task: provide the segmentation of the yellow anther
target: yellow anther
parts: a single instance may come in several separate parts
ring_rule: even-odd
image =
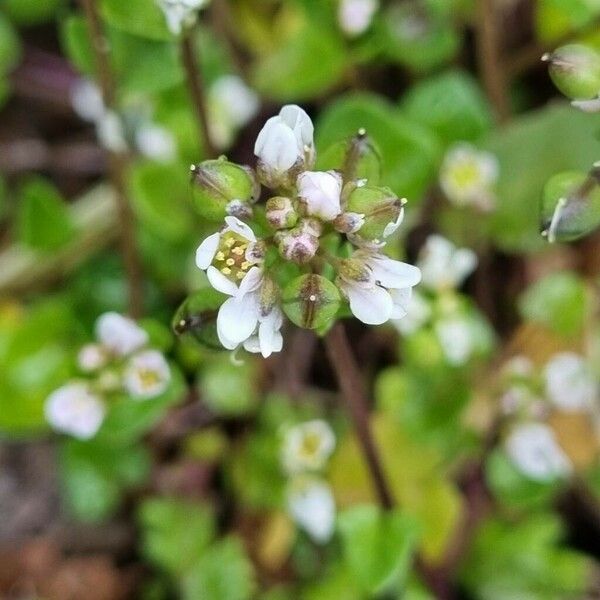
[[[233,266],[235,264],[235,260],[232,258],[230,258],[225,261],[225,262],[227,266]]]
[[[226,275],[230,275],[231,273],[231,269],[228,267],[223,267],[221,270],[222,273]]]
[[[215,256],[215,259],[218,261],[222,261],[225,259],[225,255],[224,252],[220,251],[218,251]]]
[[[228,248],[231,248],[236,242],[234,238],[230,237],[231,238],[226,239],[224,243]]]
[[[238,279],[242,279],[244,278],[246,274],[242,271],[238,271],[236,275],[237,280]]]
[[[234,248],[232,248],[231,252],[237,255],[241,256],[244,252],[244,246],[238,246]]]
[[[246,270],[251,266],[251,263],[249,261],[245,261],[241,263],[241,269]]]

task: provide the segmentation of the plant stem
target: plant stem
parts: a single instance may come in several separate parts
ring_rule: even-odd
[[[142,273],[136,243],[134,217],[127,199],[126,188],[126,181],[127,157],[125,153],[108,152],[108,170],[112,185],[115,189],[119,219],[121,227],[121,251],[127,276],[129,300],[129,311],[132,317],[136,318],[141,315],[143,302],[142,293]],[[90,32],[100,87],[105,106],[110,110],[116,110],[116,84],[110,63],[109,46],[105,36],[97,9],[96,0],[81,0],[86,17]]]
[[[218,155],[210,130],[206,102],[205,87],[197,57],[197,48],[194,36],[196,29],[192,27],[187,30],[182,37],[181,42],[181,55],[182,61],[186,75],[187,84],[194,109],[196,113],[199,129],[200,138],[203,142],[203,148],[208,157],[213,158]]]
[[[330,362],[334,369],[342,395],[342,397],[351,416],[380,505],[387,510],[393,508],[394,502],[374,441],[369,424],[368,406],[360,373],[360,369],[353,355],[343,323],[337,322],[325,338],[325,346]]]

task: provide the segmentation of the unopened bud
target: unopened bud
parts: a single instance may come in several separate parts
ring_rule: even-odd
[[[237,199],[235,199],[227,204],[226,209],[227,215],[233,216],[241,220],[246,220],[251,218],[253,214],[253,210],[250,204]]]
[[[254,202],[257,197],[256,182],[250,170],[221,158],[216,160],[205,161],[197,165],[193,165],[191,169],[194,204],[200,215],[210,220],[219,221],[229,214],[228,210],[235,206],[239,210],[242,205]]]
[[[304,264],[310,261],[315,255],[319,247],[319,239],[317,231],[311,224],[309,220],[303,220],[295,228],[288,230],[280,231],[275,234],[275,239],[278,243],[279,252],[283,258],[300,264]]]
[[[593,49],[581,44],[571,44],[559,48],[549,55],[545,55],[545,59],[549,62],[549,74],[558,89],[571,99],[580,100],[588,100],[597,97],[600,93],[600,53]]]
[[[266,217],[270,224],[275,229],[285,229],[293,227],[298,222],[298,215],[294,207],[292,200],[286,197],[278,196],[269,199],[266,204]]]
[[[356,233],[365,223],[365,215],[351,212],[341,213],[333,222],[333,225],[336,230],[342,233],[348,234],[351,233]]]
[[[283,293],[283,309],[290,320],[299,327],[310,329],[319,329],[325,327],[336,315],[339,309],[341,300],[339,291],[333,283],[322,276],[314,274],[307,274],[298,277],[288,284]]]

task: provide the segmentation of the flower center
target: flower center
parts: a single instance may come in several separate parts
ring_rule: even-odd
[[[213,260],[213,264],[218,270],[232,281],[237,282],[243,279],[253,263],[247,260],[246,256],[246,252],[249,246],[249,241],[238,234],[230,231],[226,233],[221,237],[218,249]]]
[[[153,389],[157,385],[161,383],[161,379],[159,375],[155,370],[149,369],[140,369],[138,372],[139,380],[143,389],[148,390]]]
[[[463,190],[475,187],[481,184],[481,176],[478,164],[474,161],[469,161],[455,167],[452,177],[453,177],[455,184],[458,188]]]
[[[308,433],[303,436],[302,443],[300,449],[300,455],[307,459],[311,459],[316,456],[319,452],[321,445],[321,439],[319,435],[314,433]]]

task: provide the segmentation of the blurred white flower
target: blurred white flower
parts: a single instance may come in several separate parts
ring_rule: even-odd
[[[306,206],[308,214],[319,218],[325,221],[332,221],[341,213],[340,199],[342,187],[342,178],[340,174],[334,171],[322,172],[317,172],[305,171],[299,175],[297,180],[298,196]]]
[[[262,168],[277,173],[283,173],[295,165],[297,161],[301,161],[308,166],[314,158],[314,128],[311,119],[303,109],[295,105],[286,105],[281,110],[279,114],[268,119],[257,137],[254,150],[255,155],[259,158]]]
[[[319,478],[313,477],[299,476],[289,482],[287,492],[287,504],[289,513],[295,522],[317,543],[326,543],[332,536],[334,529],[336,512],[333,494],[328,484]]]
[[[194,23],[197,16],[197,11],[207,5],[210,0],[156,0],[158,5],[163,11],[168,27],[172,34],[179,35],[184,27],[190,26]]]
[[[76,114],[82,119],[86,121],[95,123],[101,120],[105,113],[105,107],[100,89],[93,81],[86,79],[78,79],[72,87],[70,93],[71,104]]]
[[[513,463],[527,478],[542,482],[546,482],[569,475],[572,470],[572,466],[568,458],[559,445],[551,428],[545,424],[537,423],[525,423],[516,426],[510,433],[505,441],[506,452]]]
[[[282,463],[286,471],[291,474],[307,471],[316,471],[324,468],[335,447],[335,437],[333,431],[325,420],[313,420],[296,425],[285,432],[282,453]]]
[[[48,422],[54,429],[71,435],[76,438],[84,440],[92,438],[98,431],[105,417],[105,408],[102,400],[93,394],[84,382],[72,382],[54,391],[47,399],[45,405],[45,415]]]
[[[529,377],[533,375],[534,369],[534,365],[530,358],[523,355],[516,355],[508,360],[503,367],[503,373],[509,377]]]
[[[347,298],[353,315],[366,324],[376,325],[384,323],[390,319],[399,319],[406,316],[412,288],[421,281],[421,271],[412,265],[391,259],[375,250],[361,249],[354,252],[351,258],[340,261],[337,283],[340,289]]]
[[[458,248],[450,241],[439,235],[430,235],[420,252],[417,263],[422,273],[423,285],[435,291],[451,288],[458,288],[463,282],[475,269],[477,265],[477,256],[472,250],[465,248]]]
[[[171,377],[170,369],[168,364],[162,353],[156,350],[146,350],[132,356],[129,360],[125,369],[124,378],[124,385],[129,394],[138,398],[150,398],[159,395],[164,392],[167,387]]]
[[[373,17],[379,6],[379,0],[340,0],[338,11],[338,20],[340,27],[347,35],[352,37],[360,35],[368,29],[371,24]]]
[[[554,355],[546,366],[544,372],[547,396],[554,406],[564,411],[579,411],[592,409],[597,399],[598,387],[592,372],[582,357],[572,352],[565,352]]]
[[[169,129],[152,123],[144,123],[135,132],[135,141],[138,151],[144,156],[153,160],[164,162],[172,161],[175,157],[177,148],[175,138]]]
[[[128,146],[122,121],[119,115],[112,111],[106,111],[99,120],[96,121],[96,132],[99,143],[106,150],[115,153],[122,153],[127,151]]]
[[[573,100],[571,103],[572,106],[584,112],[591,113],[595,113],[600,112],[600,95],[599,97],[587,100]]]
[[[106,351],[101,344],[87,344],[80,349],[77,359],[79,367],[82,371],[89,372],[96,371],[105,365],[108,359]]]
[[[470,359],[475,349],[477,340],[474,339],[474,332],[470,321],[467,317],[460,315],[440,318],[434,325],[435,331],[447,361],[452,365],[457,366],[462,366]]]
[[[407,313],[402,319],[394,319],[392,322],[399,332],[405,335],[409,335],[418,330],[428,322],[432,316],[432,309],[429,301],[421,294],[418,291],[414,290],[407,304],[406,309]]]
[[[210,127],[213,138],[219,147],[224,149],[230,146],[237,130],[245,126],[258,112],[260,105],[259,96],[249,87],[245,83],[243,79],[235,75],[227,75],[219,78],[213,83],[209,91],[208,104],[210,115]]]
[[[497,158],[489,152],[482,151],[467,143],[459,143],[449,149],[444,159],[440,173],[440,184],[444,193],[450,202],[458,206],[474,205],[484,209],[490,209],[494,203],[493,188],[498,178],[499,166]]]
[[[115,312],[107,312],[100,316],[96,322],[96,335],[99,342],[111,352],[119,356],[124,356],[132,353],[148,343],[148,334],[131,319],[123,316]]]
[[[278,304],[278,297],[270,279],[264,277],[262,263],[263,257],[255,235],[250,227],[235,217],[225,217],[226,226],[221,231],[211,235],[202,242],[196,253],[196,264],[200,269],[205,270],[210,283],[214,289],[230,296],[220,307],[217,318],[217,332],[220,342],[225,348],[233,350],[243,343],[248,352],[261,352],[264,357],[281,350],[283,341],[280,331],[283,321],[283,315]]]

